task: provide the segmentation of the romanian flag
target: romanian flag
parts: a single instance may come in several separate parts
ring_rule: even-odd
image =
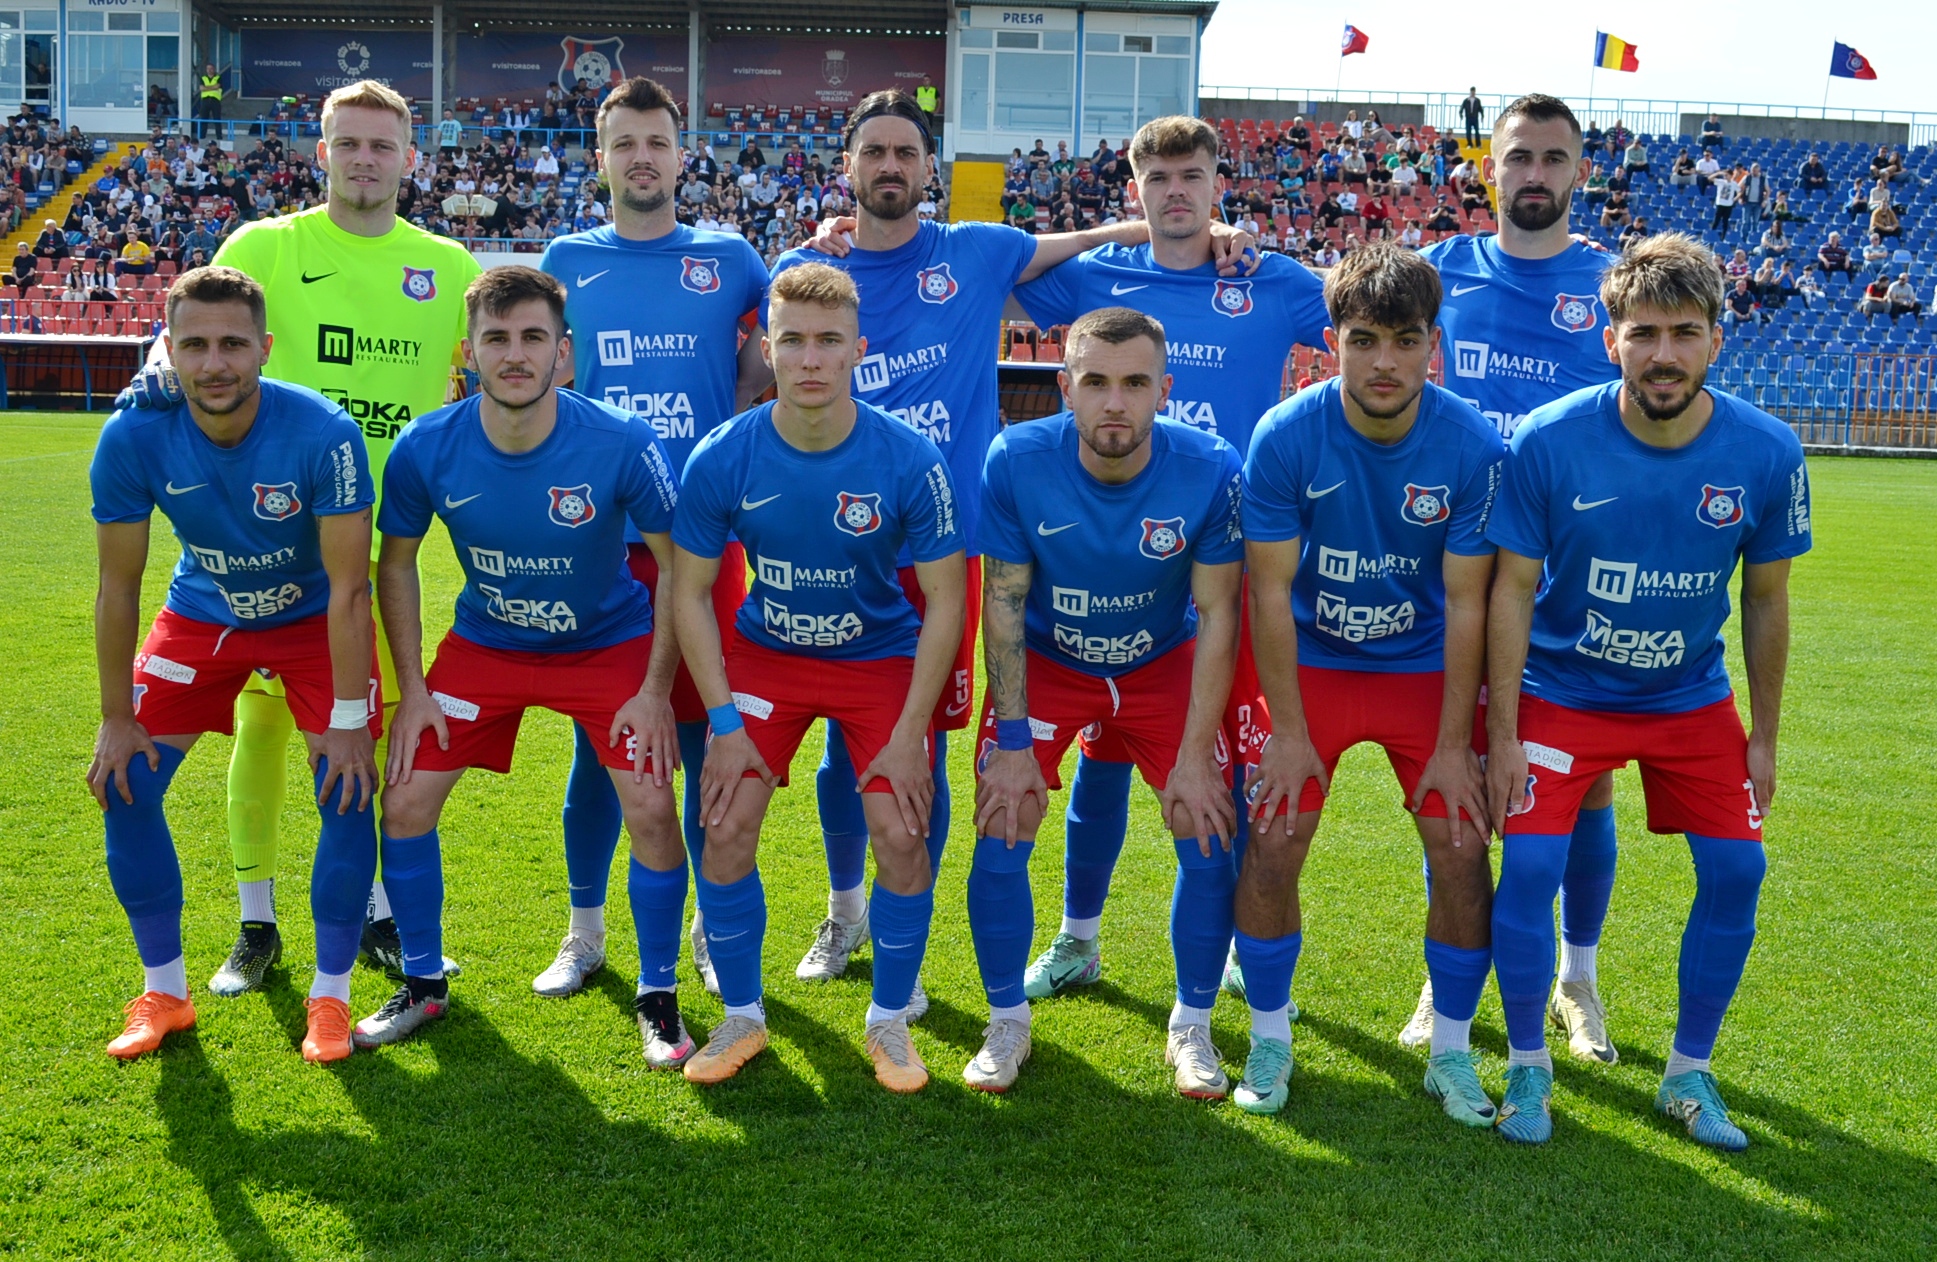
[[[1596,67],[1628,72],[1638,71],[1637,46],[1603,32],[1597,32],[1597,36],[1593,63]]]

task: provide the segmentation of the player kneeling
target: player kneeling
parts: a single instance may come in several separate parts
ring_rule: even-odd
[[[467,288],[466,362],[478,373],[480,394],[417,419],[399,436],[385,469],[378,590],[399,679],[382,832],[383,875],[403,947],[405,983],[380,1011],[358,1023],[353,1037],[363,1047],[396,1042],[448,1009],[441,940],[443,886],[437,829],[442,807],[467,767],[508,773],[523,712],[536,705],[569,716],[591,737],[616,789],[631,842],[630,895],[642,962],[635,1005],[647,1060],[654,1068],[676,1068],[693,1052],[678,1011],[673,979],[688,877],[670,784],[679,759],[669,698],[677,657],[676,642],[645,588],[626,568],[625,524],[629,519],[665,566],[678,487],[653,427],[631,414],[552,384],[570,360],[562,283],[536,269],[514,266],[488,270]],[[466,579],[456,603],[454,624],[425,676],[417,555],[433,516],[443,519]]]
[[[1278,405],[1258,425],[1246,465],[1244,497],[1255,657],[1275,728],[1253,785],[1253,828],[1239,883],[1236,943],[1253,1015],[1253,1051],[1237,1103],[1263,1113],[1281,1107],[1291,1066],[1290,1027],[1282,1012],[1303,939],[1298,879],[1320,819],[1331,774],[1344,750],[1368,740],[1384,748],[1414,818],[1432,873],[1424,948],[1435,1012],[1426,1088],[1457,1122],[1488,1127],[1496,1114],[1475,1073],[1468,1032],[1488,972],[1491,881],[1484,786],[1473,740],[1485,645],[1486,598],[1495,548],[1482,537],[1505,450],[1497,433],[1472,406],[1428,381],[1442,287],[1433,266],[1395,245],[1372,245],[1331,270],[1325,289],[1340,376]]]
[[[1501,490],[1485,533],[1501,550],[1489,617],[1488,797],[1504,850],[1493,912],[1493,952],[1511,1053],[1499,1130],[1509,1140],[1537,1144],[1551,1137],[1552,1064],[1542,1018],[1554,972],[1553,909],[1582,797],[1602,773],[1638,761],[1652,832],[1685,832],[1695,865],[1695,896],[1681,946],[1679,1014],[1656,1105],[1704,1145],[1739,1151],[1748,1139],[1729,1118],[1708,1060],[1755,936],[1755,912],[1765,869],[1762,828],[1775,788],[1776,743],[1788,645],[1787,581],[1791,560],[1811,547],[1809,487],[1801,444],[1785,423],[1703,383],[1721,343],[1722,286],[1707,248],[1688,235],[1668,234],[1642,242],[1606,271],[1601,293],[1611,321],[1604,340],[1623,380],[1579,391],[1534,411],[1513,437]],[[1754,732],[1745,735],[1723,659],[1729,580],[1743,563],[1741,632]]]
[[[365,901],[376,863],[374,743],[381,713],[367,575],[373,488],[361,432],[343,410],[309,389],[260,378],[270,349],[262,287],[240,271],[224,267],[191,270],[174,283],[167,296],[168,346],[185,398],[171,407],[116,412],[103,429],[90,473],[100,570],[96,631],[103,719],[88,780],[105,813],[107,863],[112,885],[129,918],[147,980],[109,1054],[128,1059],[157,1048],[167,1033],[194,1026],[181,946],[182,878],[163,803],[170,781],[202,732],[233,733],[235,700],[253,670],[276,673],[308,746],[322,820],[310,890],[317,937],[317,967],[301,1054],[309,1061],[333,1061],[352,1054],[347,1002]],[[184,547],[163,608],[137,654],[135,636],[152,512],[160,505]]]
[[[933,904],[932,871],[925,843],[934,784],[930,716],[950,672],[965,620],[965,548],[947,467],[935,444],[888,413],[850,397],[852,375],[867,347],[858,332],[858,291],[847,275],[822,263],[785,270],[773,283],[764,351],[775,372],[778,398],[720,425],[698,445],[685,472],[685,492],[675,521],[674,607],[687,666],[707,706],[712,734],[701,778],[706,837],[696,895],[727,1015],[684,1071],[691,1082],[716,1083],[731,1077],[768,1043],[760,967],[767,912],[756,856],[767,807],[809,725],[819,717],[839,722],[856,766],[877,872],[869,913],[877,952],[865,1038],[879,1081],[893,1092],[915,1092],[927,1083],[927,1070],[908,1037],[907,1010],[927,943]],[[742,541],[755,578],[723,654],[710,595],[729,535]],[[927,613],[919,614],[898,580],[895,560],[904,547],[911,555]]]
[[[997,1092],[1008,1090],[1030,1051],[1030,1011],[1024,988],[1035,917],[1027,869],[1050,786],[1061,788],[1058,765],[1080,732],[1110,736],[1130,754],[1158,797],[1174,837],[1179,866],[1171,925],[1178,984],[1165,1054],[1181,1094],[1221,1099],[1230,1088],[1208,1028],[1232,924],[1234,806],[1230,796],[1230,758],[1219,729],[1235,663],[1243,544],[1239,526],[1240,459],[1227,442],[1183,424],[1157,418],[1169,394],[1164,329],[1147,315],[1116,306],[1085,314],[1071,326],[1061,384],[1070,412],[1005,430],[991,447],[984,471],[984,644],[989,683],[978,759],[977,846],[968,889],[969,921],[991,1015],[983,1046],[963,1072],[969,1086]]]

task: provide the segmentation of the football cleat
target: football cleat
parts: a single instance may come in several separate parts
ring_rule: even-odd
[[[225,997],[232,997],[261,988],[268,970],[282,960],[282,940],[276,923],[242,922],[238,936],[228,958],[209,980],[208,987],[212,993]]]
[[[706,1044],[685,1061],[683,1072],[689,1082],[704,1085],[712,1085],[731,1079],[756,1055],[768,1046],[768,1033],[766,1023],[742,1016],[730,1016],[712,1029]]]
[[[1555,1028],[1567,1034],[1570,1050],[1576,1058],[1610,1064],[1617,1063],[1618,1053],[1607,1036],[1606,1011],[1593,980],[1574,982],[1558,982],[1550,999],[1549,1016]]]
[[[415,994],[407,980],[377,1012],[357,1023],[352,1032],[352,1041],[356,1047],[369,1048],[400,1042],[428,1023],[443,1017],[449,1009],[448,991],[442,994],[433,994],[421,991]]]
[[[920,1091],[930,1080],[925,1064],[910,1040],[907,1020],[904,1016],[868,1025],[866,1032],[866,1047],[873,1061],[877,1080],[890,1091],[900,1094],[910,1094]]]
[[[1028,1060],[1031,1052],[1030,1023],[1005,1019],[991,1021],[984,1031],[984,1043],[976,1055],[963,1070],[964,1082],[973,1089],[991,1093],[1006,1093],[1015,1082],[1022,1064]]]
[[[1496,1128],[1503,1138],[1516,1143],[1539,1144],[1547,1142],[1552,1136],[1551,1101],[1553,1079],[1551,1071],[1539,1065],[1520,1064],[1510,1066],[1507,1072],[1507,1089],[1498,1111]]]
[[[716,996],[720,994],[718,978],[710,957],[710,952],[705,935],[702,916],[696,908],[689,932],[689,938],[694,966],[706,993]]]
[[[1094,984],[1100,977],[1100,938],[1080,939],[1059,931],[1048,948],[1031,963],[1025,972],[1024,993],[1027,998],[1038,1000],[1056,996],[1075,986]]]
[[[929,1011],[930,1001],[918,977],[912,989],[908,1004],[901,1014],[904,1020],[911,1024],[917,1023]]]
[[[533,980],[532,987],[537,994],[549,997],[564,997],[575,993],[584,987],[588,978],[604,966],[606,957],[603,947],[575,934],[569,934],[563,939],[553,963]]]
[[[107,1045],[108,1054],[129,1061],[158,1048],[167,1034],[192,1028],[196,1022],[197,1016],[191,1000],[172,996],[158,991],[146,991],[123,1007],[127,1017],[123,1032]]]
[[[1293,1071],[1293,1052],[1290,1043],[1273,1038],[1261,1038],[1254,1035],[1242,1078],[1232,1093],[1233,1102],[1241,1109],[1256,1114],[1275,1114],[1283,1108],[1288,1098],[1289,1081]]]
[[[304,1060],[311,1063],[327,1063],[348,1058],[353,1052],[349,1010],[346,1002],[332,997],[325,996],[306,999],[305,1006],[308,1012],[306,1033],[301,1045],[301,1053]]]
[[[1171,1030],[1168,1035],[1164,1062],[1175,1069],[1175,1085],[1180,1094],[1193,1099],[1223,1099],[1231,1090],[1228,1077],[1221,1065],[1219,1052],[1213,1044],[1207,1027],[1192,1025],[1180,1030]]]
[[[1241,1000],[1246,1000],[1245,983],[1241,966],[1238,960],[1234,941],[1227,954],[1227,959],[1220,985],[1222,991]],[[1301,1013],[1295,998],[1287,996],[1287,1016],[1289,1021],[1295,1023],[1299,1020]]]
[[[1425,1093],[1441,1102],[1444,1112],[1455,1121],[1470,1127],[1492,1127],[1496,1122],[1497,1110],[1483,1089],[1476,1071],[1477,1056],[1469,1050],[1448,1049],[1431,1059],[1423,1083]]]
[[[378,921],[366,921],[360,938],[359,957],[369,967],[381,969],[394,981],[401,982],[404,977],[401,941],[393,917]],[[448,956],[443,956],[442,961],[444,974],[450,978],[461,974],[460,966]]]
[[[1658,1090],[1654,1106],[1658,1112],[1681,1121],[1694,1142],[1731,1152],[1744,1151],[1748,1146],[1748,1138],[1740,1128],[1733,1124],[1721,1099],[1717,1082],[1711,1072],[1693,1071],[1664,1079]]]
[[[1429,977],[1422,988],[1417,1005],[1411,1017],[1398,1036],[1399,1044],[1409,1047],[1428,1046],[1431,1041],[1433,1026],[1433,997],[1431,981]]]
[[[803,981],[831,981],[843,975],[853,952],[869,940],[869,917],[865,906],[859,922],[850,922],[831,916],[824,919],[816,929],[814,941],[797,966],[796,977]]]
[[[694,1055],[695,1047],[683,1024],[675,991],[657,990],[637,994],[634,1003],[635,1013],[642,1039],[644,1057],[652,1069],[679,1070]]]

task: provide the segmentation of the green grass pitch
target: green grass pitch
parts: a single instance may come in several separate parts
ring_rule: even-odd
[[[1937,598],[1937,464],[1823,459],[1815,463],[1817,549],[1794,568],[1794,641],[1760,937],[1716,1056],[1722,1088],[1754,1146],[1733,1158],[1699,1149],[1649,1110],[1673,1024],[1677,942],[1693,880],[1682,840],[1645,834],[1637,778],[1620,776],[1621,861],[1601,967],[1619,1065],[1558,1064],[1555,1139],[1535,1152],[1453,1126],[1419,1090],[1424,1058],[1395,1044],[1422,977],[1420,854],[1381,756],[1364,746],[1347,758],[1307,874],[1297,1071],[1287,1111],[1270,1119],[1176,1098],[1160,1056],[1171,983],[1166,928],[1173,858],[1144,789],[1106,922],[1104,982],[1037,1009],[1034,1058],[1008,1098],[973,1094],[957,1077],[985,1023],[963,908],[970,845],[968,743],[953,747],[956,818],[924,977],[935,1007],[915,1035],[935,1080],[918,1098],[892,1098],[873,1082],[861,1041],[869,961],[832,986],[798,984],[790,972],[825,904],[809,745],[773,815],[762,861],[772,908],[766,967],[774,1047],[735,1082],[706,1092],[644,1068],[629,1009],[632,948],[621,868],[612,885],[611,968],[570,1001],[534,997],[529,979],[550,960],[567,913],[558,812],[571,743],[563,719],[529,720],[513,776],[471,775],[446,812],[447,949],[464,963],[451,1017],[412,1043],[317,1069],[297,1056],[312,949],[305,887],[316,822],[299,788],[287,807],[281,907],[289,957],[268,991],[228,1002],[198,991],[199,1028],[132,1066],[102,1053],[141,977],[102,859],[101,825],[82,782],[98,712],[90,639],[93,568],[85,472],[100,418],[15,413],[0,420],[0,750],[0,1253],[20,1257],[743,1258],[767,1257],[1926,1258],[1937,1256],[1937,1080],[1929,1047],[1937,948],[1933,927]],[[231,942],[236,910],[222,823],[227,739],[207,738],[177,778],[171,814],[186,878],[189,980],[199,988]],[[1048,828],[1035,867],[1039,946],[1060,912],[1060,832]],[[1489,1089],[1499,1092],[1506,1040],[1491,987],[1474,1028]],[[457,568],[444,546],[427,549],[432,635],[453,594]],[[1247,1042],[1245,1011],[1226,998],[1213,1032],[1234,1072]],[[721,1013],[682,964],[686,1019],[701,1034]],[[158,607],[175,544],[158,529],[144,611]],[[372,1011],[389,985],[360,968],[351,1007]],[[307,785],[294,744],[290,783]]]

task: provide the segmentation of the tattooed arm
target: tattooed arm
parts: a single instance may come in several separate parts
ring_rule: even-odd
[[[1023,720],[1027,718],[1025,607],[1033,576],[1033,564],[1004,562],[986,554],[983,558],[983,637],[988,696],[993,720]],[[1012,846],[1019,840],[1032,840],[1046,809],[1047,785],[1032,748],[1009,751],[993,748],[982,762],[977,786],[976,821],[978,836],[1000,836]],[[991,727],[981,734],[986,739],[995,737]]]

